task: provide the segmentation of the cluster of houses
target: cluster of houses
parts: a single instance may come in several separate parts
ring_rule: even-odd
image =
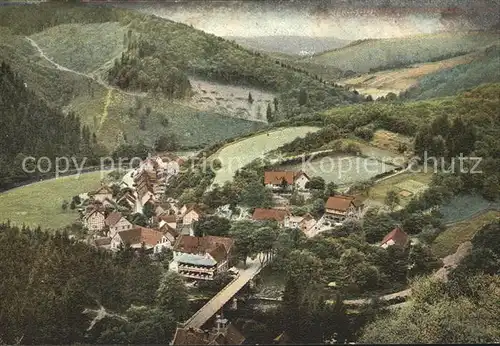
[[[89,194],[90,201],[85,209],[81,210],[83,226],[94,234],[93,243],[97,246],[114,252],[127,245],[134,249],[143,249],[152,254],[158,254],[169,248],[173,253],[173,259],[169,266],[169,270],[176,271],[188,279],[212,280],[217,273],[227,271],[230,267],[230,261],[234,245],[233,239],[225,237],[206,236],[198,237],[194,235],[193,225],[205,214],[199,206],[195,204],[187,204],[179,207],[174,199],[164,199],[165,189],[170,178],[178,174],[182,159],[169,155],[151,157],[142,162],[137,169],[125,175],[120,185],[121,191],[120,197],[114,196],[112,187],[104,185]],[[353,196],[336,195],[327,198],[324,215],[317,220],[311,214],[293,215],[288,207],[256,208],[249,217],[255,222],[275,221],[279,227],[300,229],[307,237],[312,237],[325,229],[329,229],[351,218],[356,219],[362,217],[363,203]],[[306,185],[310,178],[303,172],[285,172],[267,171],[264,176],[264,183],[275,191],[296,191],[307,192]],[[136,213],[142,213],[144,206],[150,202],[155,214],[148,220],[150,227],[143,227],[132,223],[126,216]],[[404,237],[400,229],[396,229],[387,236],[382,245],[384,247],[401,242]],[[219,208],[218,214],[231,218],[227,208]]]
[[[105,185],[88,194],[89,198],[85,209],[81,208],[83,226],[94,235],[92,241],[95,246],[112,251],[128,246],[134,249],[141,249],[153,255],[162,253],[166,249],[172,251],[173,258],[169,264],[169,270],[174,271],[191,280],[213,280],[217,274],[229,270],[235,245],[234,240],[228,237],[208,236],[195,236],[193,226],[204,214],[203,208],[195,204],[178,205],[174,199],[166,199],[165,192],[169,179],[178,173],[182,160],[172,155],[149,157],[134,171],[127,173],[120,184],[120,194],[116,193],[112,187]],[[300,229],[307,237],[312,237],[325,229],[330,229],[350,219],[359,219],[362,215],[363,203],[354,196],[336,195],[328,198],[324,206],[324,214],[318,219],[307,213],[303,215],[293,215],[288,206],[271,208],[256,208],[248,217],[255,222],[274,221],[279,227]],[[223,317],[217,315],[215,327],[211,330],[206,330],[178,327],[172,343],[176,345],[205,345],[242,344],[245,340],[241,333]],[[273,171],[264,173],[264,183],[277,194],[285,192],[296,191],[307,193],[308,175],[302,172],[279,172]],[[393,245],[404,246],[408,243],[410,237],[399,228],[395,228],[383,240],[380,246],[386,248]],[[148,223],[151,227],[144,227],[134,224],[128,216],[141,212],[149,202],[153,211]],[[232,219],[229,206],[223,206],[216,211],[217,215]]]

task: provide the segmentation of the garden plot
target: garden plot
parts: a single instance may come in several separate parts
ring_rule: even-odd
[[[368,195],[370,199],[378,203],[383,204],[388,191],[394,190],[399,193],[400,201],[399,205],[404,206],[412,199],[416,193],[418,193],[427,187],[430,182],[432,177],[432,173],[416,172],[417,173],[406,172],[381,181],[368,190]]]
[[[500,216],[500,212],[496,211],[489,211],[482,214],[464,221],[459,222],[448,228],[435,239],[432,245],[433,253],[440,257],[444,257],[455,252],[458,247],[464,242],[472,240],[477,231],[479,230],[487,224],[495,220]]]
[[[399,190],[399,194],[403,197],[408,197],[416,195],[424,191],[425,191],[428,186],[427,184],[410,179],[400,182],[401,183],[395,185],[396,189]]]

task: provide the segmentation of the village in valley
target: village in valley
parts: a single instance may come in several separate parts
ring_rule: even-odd
[[[500,343],[500,97],[500,14],[483,1],[436,0],[422,7],[402,0],[364,1],[305,0],[255,1],[23,1],[11,0],[0,6],[0,313],[0,345],[102,345],[383,344]]]
[[[274,206],[269,208],[250,208],[229,204],[212,209],[202,203],[182,203],[166,194],[170,182],[176,177],[187,160],[170,153],[159,153],[148,157],[140,163],[138,167],[124,172],[114,171],[108,175],[119,179],[109,183],[102,182],[97,190],[73,197],[72,207],[79,211],[81,224],[90,244],[107,251],[116,252],[129,248],[136,252],[148,255],[152,260],[168,262],[168,269],[181,275],[189,287],[197,286],[200,281],[212,281],[227,274],[232,281],[218,293],[221,293],[239,278],[241,270],[252,269],[248,261],[257,263],[256,269],[243,285],[252,280],[272,257],[273,243],[269,248],[270,253],[252,254],[260,260],[241,258],[236,252],[237,241],[229,236],[206,235],[197,231],[197,224],[207,222],[209,226],[211,218],[227,220],[228,224],[235,222],[249,222],[278,230],[295,229],[308,239],[327,231],[332,231],[350,222],[359,222],[366,211],[363,195],[350,195],[337,192],[335,183],[326,184],[320,177],[309,177],[304,171],[293,171],[265,170],[262,180],[264,188],[272,194]],[[232,344],[244,342],[244,337],[221,315],[217,315],[213,331],[201,331],[202,323],[194,327],[178,327],[173,344],[193,344],[193,342],[207,344],[220,335],[228,338],[225,342]],[[315,217],[309,213],[294,214],[292,204],[298,195],[303,200],[311,197],[311,191],[326,189],[328,195],[323,206],[324,212]],[[410,242],[410,237],[396,225],[377,245],[384,249],[393,245],[403,248]],[[238,289],[224,300],[231,301]],[[224,304],[219,304],[220,310]]]

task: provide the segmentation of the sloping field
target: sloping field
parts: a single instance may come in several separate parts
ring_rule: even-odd
[[[266,113],[268,103],[274,112],[274,99],[276,95],[253,88],[210,82],[194,78],[190,78],[190,82],[194,92],[193,97],[188,101],[188,105],[197,109],[205,111],[209,111],[225,115],[231,115],[240,118],[263,122],[267,122]],[[252,97],[252,102],[249,102],[249,93]]]
[[[340,186],[344,186],[355,183],[366,181],[375,176],[382,173],[388,172],[396,167],[386,163],[381,162],[374,158],[370,158],[348,155],[337,155],[325,157],[306,163],[302,163],[280,166],[284,170],[290,170],[297,171],[302,170],[310,176],[321,176],[327,183],[334,182]]]
[[[77,212],[69,210],[63,211],[61,207],[63,200],[70,202],[73,196],[93,190],[100,186],[101,172],[93,172],[91,173],[85,173],[79,176],[71,176],[48,180],[13,189],[4,193],[0,194],[0,222],[9,220],[13,223],[19,225],[24,224],[30,226],[57,229],[71,224],[78,216]]]
[[[498,33],[478,32],[468,32],[458,33],[449,33],[427,34],[404,38],[368,40],[342,48],[314,56],[307,61],[323,65],[330,65],[341,69],[364,73],[368,72],[372,69],[384,67],[387,69],[412,64],[439,60],[472,52],[480,48],[499,42],[500,37]]]
[[[266,125],[262,122],[257,122],[239,118],[222,115],[207,111],[201,111],[187,105],[172,102],[163,98],[149,96],[143,99],[143,108],[136,114],[131,114],[130,109],[135,107],[135,100],[125,95],[114,93],[113,101],[108,108],[108,116],[102,126],[101,133],[111,140],[116,139],[118,144],[122,139],[122,134],[125,133],[128,141],[137,142],[141,139],[145,144],[152,145],[159,135],[173,133],[178,139],[180,144],[187,147],[198,147],[213,144],[231,138],[257,131]],[[151,113],[146,118],[144,131],[139,126],[141,115],[145,113],[147,107],[151,107]]]
[[[263,158],[264,154],[277,148],[293,140],[298,137],[303,137],[309,132],[315,132],[321,128],[316,127],[296,127],[284,128],[260,134],[229,144],[210,157],[209,159],[220,159],[222,166],[217,172],[213,183],[221,185],[226,181],[232,180],[235,172],[258,158]]]
[[[117,23],[109,22],[107,23],[83,24],[66,24],[55,26],[36,34],[32,35],[31,38],[36,41],[46,54],[56,62],[68,68],[84,73],[91,73],[107,62],[118,57],[124,49],[123,42],[127,28]]]
[[[475,233],[485,225],[493,221],[500,216],[500,212],[496,211],[489,211],[478,216],[465,221],[460,222],[448,228],[436,238],[432,245],[433,253],[440,257],[444,257],[453,253],[454,253],[460,244],[466,241],[470,241],[474,237]]]
[[[408,68],[403,68],[399,69],[382,71],[374,73],[364,74],[360,76],[340,81],[339,84],[349,86],[355,88],[361,93],[366,95],[370,95],[374,98],[384,96],[391,92],[397,94],[410,88],[418,84],[420,78],[443,70],[452,68],[456,66],[471,63],[477,57],[478,53],[471,53],[465,55],[439,61],[435,62],[416,64]]]
[[[72,111],[81,118],[83,124],[90,126],[91,131],[96,132],[100,142],[111,151],[125,140],[135,142],[141,139],[148,144],[153,144],[160,135],[173,132],[177,134],[180,144],[187,147],[197,147],[215,143],[223,140],[256,131],[266,124],[262,121],[250,121],[245,117],[239,118],[215,113],[211,110],[202,111],[192,106],[190,102],[171,101],[159,96],[142,98],[143,108],[135,113],[130,110],[135,108],[137,98],[115,89],[110,93],[110,89],[83,75],[69,71],[58,69],[39,53],[34,46],[22,36],[14,35],[3,27],[0,31],[0,54],[27,83],[27,87],[53,106],[68,111]],[[42,44],[35,40],[46,40],[55,52],[60,50],[65,54],[53,56],[43,50],[44,54],[66,68],[64,60],[70,57],[72,53],[64,53],[64,45],[57,46],[56,40],[52,39],[47,30],[32,36],[35,43],[42,48]],[[97,29],[116,28],[116,23],[82,25],[79,30],[84,32],[86,36],[98,35]],[[248,90],[242,87],[236,95],[232,89],[222,86],[228,95],[246,99],[237,102],[247,103]],[[139,130],[140,117],[148,106],[153,110],[146,120],[146,130]],[[99,61],[89,62],[79,67],[83,70],[94,70],[98,64],[107,59],[113,54],[108,51],[109,56]],[[263,103],[272,100],[272,95],[254,91],[253,97]],[[72,25],[64,25],[48,29],[56,32],[80,26]],[[100,45],[86,47],[99,53]],[[85,54],[75,54],[74,57],[85,57]],[[162,125],[166,117],[169,126]],[[265,108],[261,106],[263,114],[265,120]],[[210,94],[217,98],[219,94]],[[77,68],[74,60],[72,66]],[[216,86],[210,91],[218,90]]]

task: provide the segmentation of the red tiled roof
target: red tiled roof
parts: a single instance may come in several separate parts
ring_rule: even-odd
[[[202,253],[209,253],[213,252],[220,259],[221,247],[224,251],[224,256],[227,256],[234,244],[234,240],[230,238],[225,237],[211,236],[197,237],[186,235],[180,235],[175,243],[174,247],[174,251],[197,254]]]
[[[356,206],[357,204],[356,198],[353,196],[333,196],[329,197],[325,205],[325,209],[330,209],[342,211],[347,211],[348,209],[351,205],[352,204]]]
[[[123,242],[131,245],[144,243],[145,245],[154,246],[161,240],[163,236],[162,232],[157,230],[143,227],[139,226],[135,226],[132,229],[119,232],[118,233]]]
[[[105,220],[105,224],[110,227],[112,227],[122,218],[122,214],[119,212],[111,212]]]
[[[394,241],[395,245],[404,246],[408,242],[409,238],[409,236],[403,231],[398,227],[396,227],[396,228],[386,235],[382,241],[380,245],[382,245],[386,243],[390,240]]]
[[[259,221],[268,220],[283,221],[285,217],[289,212],[285,210],[272,209],[256,208],[254,211],[252,218]]]
[[[283,179],[290,185],[293,184],[296,178],[303,174],[302,172],[288,171],[266,171],[264,174],[264,182],[265,184],[269,184],[278,185],[282,183]]]

